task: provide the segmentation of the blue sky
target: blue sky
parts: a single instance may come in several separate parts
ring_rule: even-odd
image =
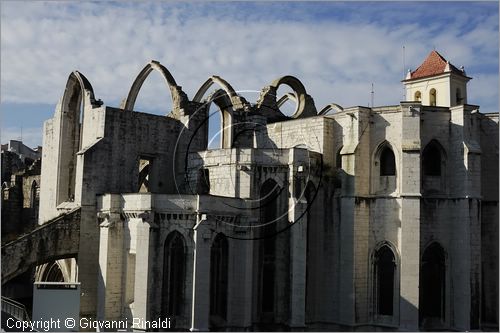
[[[190,98],[210,75],[218,75],[226,79],[237,90],[246,90],[245,97],[252,102],[258,98],[258,91],[277,77],[290,74],[300,78],[319,109],[332,101],[343,106],[368,105],[372,82],[375,88],[375,105],[397,104],[404,97],[401,81],[404,72],[402,50],[405,45],[405,68],[415,69],[434,48],[458,67],[464,65],[468,75],[474,78],[469,84],[469,103],[481,105],[481,112],[498,112],[498,2],[260,2],[113,2],[1,1],[1,84],[0,88],[1,142],[19,138],[22,130],[24,142],[32,146],[41,144],[43,121],[51,117],[56,103],[62,95],[69,72],[78,69],[92,82],[97,99],[101,98],[106,105],[117,106],[126,95],[136,75],[150,59],[158,60],[168,68]],[[152,73],[144,85],[136,104],[138,110],[164,115],[170,109],[171,101],[167,90],[159,75]]]

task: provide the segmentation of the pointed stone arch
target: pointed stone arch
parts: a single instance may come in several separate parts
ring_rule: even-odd
[[[69,76],[66,84],[65,91],[63,95],[62,102],[61,106],[63,111],[74,111],[81,101],[83,95],[83,110],[89,106],[101,106],[101,101],[96,101],[93,88],[89,81],[83,74],[78,71],[73,71]]]
[[[315,107],[313,99],[308,95],[304,86],[300,80],[293,76],[287,75],[274,80],[270,85],[263,88],[259,99],[257,103],[260,109],[269,109],[273,112],[278,114],[276,116],[283,115],[279,110],[280,103],[283,104],[282,98],[288,95],[288,93],[278,100],[277,95],[278,88],[283,84],[288,86],[293,90],[292,94],[296,103],[296,107],[294,112],[290,118],[297,118],[313,116],[317,116],[317,111]],[[270,111],[261,110],[268,114]]]
[[[376,320],[380,320],[385,316],[397,317],[399,301],[399,270],[400,262],[397,247],[388,241],[382,241],[375,246],[371,254],[372,272],[372,280],[373,312]]]
[[[238,95],[234,89],[227,81],[220,77],[215,75],[208,78],[198,90],[193,99],[193,102],[198,102],[198,103],[202,102],[204,96],[210,87],[214,84],[219,85],[223,91],[227,94],[227,96],[231,102],[233,109],[237,109],[244,108],[248,106],[248,102],[242,97]]]
[[[178,86],[174,78],[165,66],[154,60],[152,60],[145,66],[137,76],[132,85],[126,99],[121,103],[121,108],[128,111],[133,111],[135,106],[136,99],[143,84],[152,71],[157,70],[165,81],[166,84],[170,91],[172,100],[172,111],[174,115],[178,114],[180,110],[185,108],[187,106],[188,98],[180,86]]]
[[[66,201],[72,201],[75,197],[75,186],[76,166],[77,162],[76,155],[83,145],[83,129],[85,122],[85,115],[103,104],[100,100],[96,101],[92,86],[89,81],[83,74],[78,71],[73,71],[68,78],[63,96],[60,103],[56,109],[56,113],[60,112],[62,116],[61,119],[59,157],[59,161],[57,170],[58,174],[57,192],[57,204]]]
[[[68,119],[76,124],[80,123],[83,125],[85,114],[91,109],[102,105],[102,101],[96,101],[93,88],[88,79],[83,74],[78,71],[73,71],[69,76],[66,84],[65,89],[60,105],[62,113],[68,115]],[[78,131],[80,128],[71,128],[72,131]],[[80,140],[81,136],[77,139]]]
[[[317,114],[320,115],[325,115],[329,113],[331,111],[337,112],[341,112],[344,110],[343,107],[338,104],[334,103],[331,103],[327,105]]]

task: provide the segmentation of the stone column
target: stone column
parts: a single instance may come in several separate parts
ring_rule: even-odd
[[[208,228],[208,224],[205,215],[198,217],[198,221],[194,228],[194,235],[193,237],[195,245],[194,252],[193,273],[192,308],[191,331],[208,331],[209,327],[210,288],[210,244],[211,232]]]
[[[147,320],[152,320],[151,315],[152,299],[157,290],[152,290],[151,285],[152,270],[156,260],[155,251],[159,232],[159,228],[154,222],[154,215],[148,211],[139,215],[140,220],[137,225],[136,257],[135,278],[134,301],[134,308],[133,313],[135,318],[143,318]],[[144,330],[144,327],[134,327],[133,330]]]
[[[400,282],[400,329],[417,331],[419,327],[419,284],[420,262],[420,188],[421,184],[420,177],[420,152],[421,148],[420,139],[420,111],[419,106],[408,103],[401,103],[402,111],[402,150],[398,181],[400,187],[401,199],[401,240],[400,249],[401,253]]]
[[[480,285],[481,277],[481,221],[480,212],[481,188],[481,170],[480,121],[476,112],[474,112],[477,107],[470,105],[459,105],[450,108],[451,120],[452,145],[450,162],[453,168],[453,172],[450,176],[452,185],[450,191],[452,196],[461,200],[455,200],[455,208],[452,213],[453,227],[451,234],[452,240],[449,249],[444,249],[448,251],[447,267],[447,283],[455,287],[446,289],[449,295],[451,327],[462,331],[479,329],[479,324],[481,297]]]
[[[118,213],[110,213],[99,218],[104,220],[100,225],[99,263],[99,271],[97,301],[98,309],[97,318],[100,320],[118,320],[121,316],[123,289],[122,291],[123,263],[123,224]]]

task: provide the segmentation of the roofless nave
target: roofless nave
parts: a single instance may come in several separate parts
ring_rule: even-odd
[[[151,319],[171,317],[177,329],[284,330],[354,330],[485,329],[498,327],[498,114],[480,114],[478,106],[467,104],[467,76],[435,51],[403,81],[409,100],[393,106],[342,108],[334,103],[319,111],[298,78],[284,76],[263,89],[255,104],[249,103],[221,78],[213,75],[190,100],[165,67],[152,60],[138,75],[120,108],[106,106],[96,99],[90,82],[78,71],[70,74],[61,102],[57,105],[54,116],[45,122],[40,200],[39,224],[59,225],[57,237],[63,244],[55,244],[54,232],[32,237],[37,258],[26,259],[26,244],[19,241],[3,245],[2,254],[12,256],[3,262],[2,277],[12,277],[28,265],[56,260],[67,271],[79,272],[63,278],[81,281],[81,316],[110,320],[138,317]],[[173,111],[166,117],[132,111],[142,83],[154,69],[164,77],[173,100]],[[213,102],[221,110],[221,148],[208,150],[208,109]],[[289,118],[279,110],[288,98],[297,104],[294,114]],[[275,94],[281,85],[289,86],[292,92],[278,99]],[[78,234],[78,241],[69,246],[68,235]],[[221,89],[209,93],[212,84]]]

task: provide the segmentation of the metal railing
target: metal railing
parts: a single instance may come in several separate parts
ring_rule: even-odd
[[[1,298],[1,312],[7,314],[11,316],[19,321],[30,321],[29,316],[25,306],[22,304],[18,302],[3,296]]]

